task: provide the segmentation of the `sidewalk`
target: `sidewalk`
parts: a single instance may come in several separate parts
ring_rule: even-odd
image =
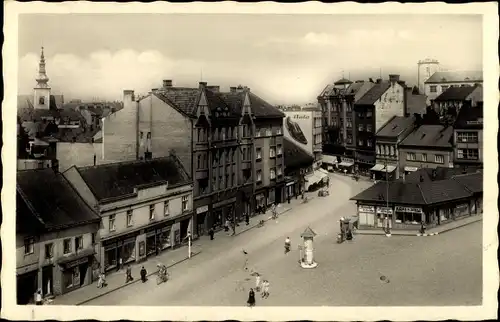
[[[157,263],[163,263],[169,268],[188,260],[188,247],[185,245],[175,249],[164,252],[143,262],[131,264],[133,281],[125,284],[125,269],[116,272],[110,273],[106,276],[107,287],[101,288],[97,288],[97,281],[74,291],[56,297],[50,303],[50,305],[81,305],[122,288],[140,281],[139,271],[143,265],[148,273],[148,277],[156,275]],[[236,228],[236,236],[257,227],[260,220],[267,221],[271,219],[271,211],[269,210],[264,214],[259,214],[250,218],[250,223],[247,227],[245,222],[240,223]],[[203,236],[194,241],[191,249],[193,257],[201,253],[204,247],[209,248],[214,242]],[[281,204],[278,208],[278,217],[304,202],[300,197],[296,200],[292,199],[290,204],[286,203]],[[215,239],[219,241],[232,236],[222,230],[215,233]],[[310,202],[314,198],[312,193],[305,193]]]
[[[465,226],[482,220],[482,214],[478,215],[475,215],[462,219],[457,220],[446,224],[429,229],[427,229],[425,234],[419,234],[419,227],[415,231],[407,230],[392,230],[391,233],[392,236],[422,236],[424,237],[437,235],[443,233]],[[385,235],[381,228],[376,229],[360,229],[355,231],[355,234],[364,235]]]

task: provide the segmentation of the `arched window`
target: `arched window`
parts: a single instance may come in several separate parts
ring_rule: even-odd
[[[44,105],[45,101],[44,97],[40,97],[39,99],[39,103],[40,105]]]

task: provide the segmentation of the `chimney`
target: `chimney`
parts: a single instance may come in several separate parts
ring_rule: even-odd
[[[392,83],[399,82],[400,75],[394,74],[390,74],[389,77],[390,82]]]
[[[380,79],[379,77],[376,81],[376,84],[380,84],[382,81],[381,77]]]
[[[201,89],[206,88],[207,84],[207,82],[199,82],[199,89]]]
[[[163,81],[163,87],[165,88],[172,87],[172,80],[166,79],[164,80]]]
[[[211,91],[214,92],[218,93],[219,91],[220,93],[220,86],[216,85],[210,85],[212,86],[207,86],[206,88]]]
[[[123,93],[123,101],[125,105],[125,102],[131,102],[135,100],[134,94],[134,90],[124,90]]]
[[[236,87],[230,87],[230,91],[231,93],[235,93],[236,91]]]
[[[374,83],[373,79],[371,78],[369,78],[369,82]]]
[[[238,87],[236,87],[236,92],[241,93],[242,93],[246,90],[242,87],[244,86],[238,85]]]

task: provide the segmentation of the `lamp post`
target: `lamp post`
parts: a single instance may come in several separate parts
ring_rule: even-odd
[[[388,212],[387,220],[386,225],[387,225],[386,230],[386,236],[388,236],[388,237],[392,234],[390,233],[389,216],[389,187],[388,174],[387,161],[385,158],[384,163],[386,175],[386,208]]]

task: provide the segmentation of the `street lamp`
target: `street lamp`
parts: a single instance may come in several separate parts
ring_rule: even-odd
[[[387,220],[387,224],[386,222],[387,227],[386,232],[386,236],[388,236],[388,237],[392,234],[390,233],[389,220],[389,187],[388,174],[387,161],[385,158],[384,163],[386,175],[386,208],[388,213]]]

